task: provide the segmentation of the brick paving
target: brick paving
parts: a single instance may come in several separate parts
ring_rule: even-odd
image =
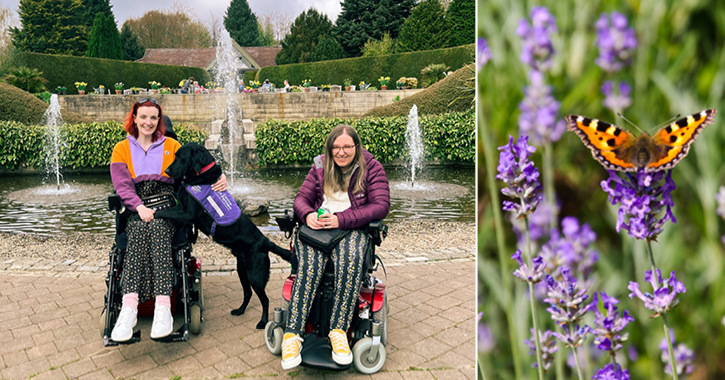
[[[0,353],[0,379],[192,379],[293,377],[304,379],[473,379],[475,375],[475,270],[474,248],[449,251],[440,250],[410,257],[385,257],[390,308],[388,356],[383,369],[375,375],[361,375],[354,368],[344,372],[328,372],[299,367],[290,371],[281,370],[280,358],[269,353],[265,345],[263,331],[254,328],[261,314],[261,306],[255,295],[244,316],[230,316],[230,310],[241,304],[242,290],[229,262],[204,267],[205,320],[200,335],[192,336],[188,342],[158,343],[148,339],[152,317],[140,317],[137,327],[142,332],[142,342],[114,347],[103,347],[100,333],[100,313],[103,306],[105,263],[75,262],[57,263],[27,260],[7,260],[0,263]],[[282,283],[289,272],[280,264],[274,266],[267,291],[272,307],[280,304]]]

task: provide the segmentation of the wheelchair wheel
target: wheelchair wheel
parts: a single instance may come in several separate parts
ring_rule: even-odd
[[[107,308],[101,315],[100,320],[100,329],[101,337],[105,336],[104,335],[106,319],[106,316],[108,312]],[[110,319],[111,326],[111,330],[114,326],[113,325],[115,321],[116,317],[115,312],[111,311],[111,321]]]
[[[384,365],[386,358],[386,350],[383,344],[379,345],[378,353],[374,359],[370,360],[368,357],[372,347],[372,338],[366,337],[356,343],[353,348],[353,362],[356,369],[363,374],[373,374],[378,372]]]
[[[381,342],[383,345],[387,345],[388,327],[388,320],[389,308],[387,298],[387,291],[384,295],[384,299],[382,308],[378,311],[372,313],[372,319],[380,321],[382,324],[382,328],[383,328],[381,336]]]
[[[201,308],[199,304],[193,304],[190,308],[190,323],[189,328],[191,333],[195,335],[199,335],[201,328]]]
[[[274,327],[275,323],[273,321],[269,321],[265,327],[265,342],[270,353],[274,355],[281,355],[281,350],[283,335],[283,331],[281,327]]]

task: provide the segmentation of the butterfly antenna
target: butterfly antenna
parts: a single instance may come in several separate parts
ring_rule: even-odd
[[[626,118],[620,113],[617,113],[617,116],[621,117],[622,119],[626,121],[633,126],[639,131],[642,133],[646,133],[643,131],[636,125]]]
[[[657,130],[665,125],[669,124],[675,120],[680,118],[680,116],[682,115],[678,114],[673,117],[665,122],[652,129],[651,131]]]

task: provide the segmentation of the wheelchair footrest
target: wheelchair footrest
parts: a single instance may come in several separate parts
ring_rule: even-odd
[[[301,365],[306,367],[320,369],[338,371],[343,371],[349,369],[351,365],[340,365],[333,361],[332,356],[332,348],[331,344],[328,340],[313,334],[305,334],[301,353],[302,361]]]
[[[188,324],[183,324],[178,330],[174,331],[169,335],[165,337],[155,339],[151,338],[154,341],[166,343],[182,341],[188,341],[189,335],[189,331]]]
[[[120,344],[132,344],[140,341],[141,339],[140,330],[136,330],[128,341],[119,342],[113,341],[110,337],[104,336],[103,339],[104,346],[108,347],[111,346],[117,346]]]

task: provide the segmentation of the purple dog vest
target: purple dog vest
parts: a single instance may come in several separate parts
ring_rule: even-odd
[[[206,212],[212,217],[214,221],[211,228],[210,235],[214,236],[217,225],[225,226],[230,225],[236,221],[241,216],[241,211],[233,198],[228,191],[220,192],[213,191],[210,185],[186,185],[186,191],[194,197],[203,207]]]

